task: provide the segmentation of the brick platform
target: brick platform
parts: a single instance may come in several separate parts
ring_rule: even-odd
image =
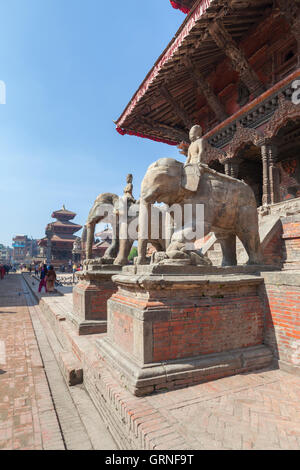
[[[112,276],[122,270],[119,266],[109,265],[107,266],[93,266],[89,268],[90,270],[84,271],[78,274],[79,282],[73,289],[73,305],[72,320],[78,331],[78,335],[85,335],[89,334],[102,333],[107,331],[107,302],[116,290],[116,286],[112,281]]]
[[[144,395],[160,389],[172,389],[264,367],[272,362],[272,354],[263,344],[263,304],[258,292],[263,280],[260,276],[229,274],[225,276],[207,275],[174,275],[144,274],[132,275],[128,267],[127,272],[113,278],[119,289],[108,302],[108,335],[98,342],[100,353],[106,359],[117,378],[135,395]]]

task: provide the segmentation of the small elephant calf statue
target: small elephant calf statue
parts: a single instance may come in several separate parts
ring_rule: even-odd
[[[213,231],[221,245],[223,257],[222,266],[233,266],[237,265],[236,248],[236,236],[241,240],[249,257],[248,264],[261,264],[262,260],[260,241],[258,229],[258,216],[255,196],[251,188],[244,182],[219,173],[200,163],[187,165],[170,158],[162,158],[151,165],[148,169],[142,183],[140,201],[147,205],[157,202],[171,206],[176,203],[181,205],[190,204],[194,207],[198,204],[204,204],[204,236]],[[146,242],[139,237],[138,264],[144,264]],[[182,239],[176,242],[172,239],[169,249],[176,250],[176,243],[180,252],[184,241],[185,226],[182,228]],[[142,220],[140,220],[140,232],[144,233],[141,229]],[[176,238],[178,240],[178,232]]]

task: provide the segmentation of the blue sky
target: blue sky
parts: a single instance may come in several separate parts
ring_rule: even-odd
[[[176,148],[142,139],[118,134],[112,121],[117,119],[147,73],[186,17],[177,10],[173,10],[168,0],[117,0],[113,2],[105,0],[9,0],[1,3],[0,54],[0,79],[7,84],[7,105],[0,105],[0,242],[10,246],[14,234],[26,234],[35,238],[43,237],[46,224],[50,222],[52,211],[60,209],[64,203],[67,209],[77,212],[76,222],[84,225],[90,207],[98,194],[104,192],[122,193],[127,173],[134,174],[134,193],[138,198],[141,181],[149,164],[163,156],[181,157]]]

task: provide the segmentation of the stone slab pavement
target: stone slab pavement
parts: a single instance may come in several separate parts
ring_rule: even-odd
[[[21,275],[11,274],[0,281],[0,450],[48,450],[81,449],[85,450],[100,449],[116,449],[116,445],[106,429],[97,411],[85,391],[82,387],[75,387],[72,391],[67,387],[61,374],[53,351],[42,326],[39,320],[39,307],[32,304],[28,297],[29,293]]]

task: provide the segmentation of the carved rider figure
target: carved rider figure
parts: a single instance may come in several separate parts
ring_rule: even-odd
[[[191,143],[188,150],[188,154],[186,164],[193,164],[204,163],[204,155],[205,151],[204,140],[202,137],[203,134],[202,129],[200,125],[196,125],[192,127],[190,131],[189,136]]]
[[[136,202],[135,198],[133,196],[133,183],[132,185],[133,178],[132,174],[128,174],[126,180],[127,184],[124,190],[124,195],[128,200],[129,201],[135,204]]]

